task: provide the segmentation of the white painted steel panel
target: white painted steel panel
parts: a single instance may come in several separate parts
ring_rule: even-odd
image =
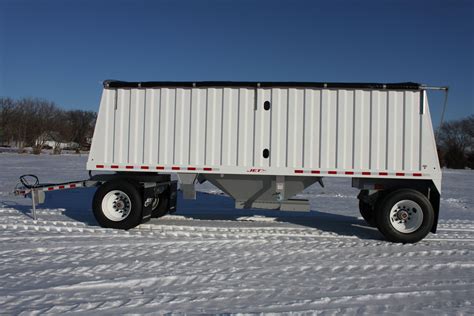
[[[305,115],[304,120],[305,120],[304,159],[304,168],[316,169],[321,167],[320,162],[320,128],[321,106],[322,94],[321,90],[305,89],[306,96]]]
[[[206,154],[207,152],[205,165],[219,165],[221,162],[221,151],[222,137],[221,133],[222,127],[222,99],[223,95],[221,89],[210,88],[208,91],[207,106],[208,106],[206,119],[207,121],[206,131],[206,135],[213,135],[213,137],[208,137],[206,144]],[[189,114],[188,117],[189,120]]]
[[[320,174],[326,176],[395,176],[399,175],[437,179],[441,177],[426,94],[424,90],[352,89],[334,89],[303,87],[191,87],[168,87],[131,88],[104,88],[88,165],[89,170],[108,169],[140,169],[146,171],[210,172],[240,174],[256,173],[280,175],[309,175]],[[263,158],[263,149],[270,149],[270,158]],[[265,100],[272,104],[269,110],[264,109]]]
[[[254,107],[255,105],[255,89],[241,88],[240,91],[239,123],[238,136],[238,159],[237,166],[253,166],[254,131],[255,113]],[[219,163],[211,163],[208,165],[219,165],[220,160]],[[215,138],[219,138],[219,133],[217,133]],[[221,97],[221,108],[223,103],[223,101]]]
[[[237,155],[238,149],[237,149],[239,105],[239,88],[223,88],[222,125],[222,141],[221,164],[227,166],[237,166]]]
[[[271,150],[270,159],[271,165],[277,168],[285,168],[287,165],[287,140],[288,104],[288,89],[275,88],[272,92],[271,117],[272,124],[271,131]]]

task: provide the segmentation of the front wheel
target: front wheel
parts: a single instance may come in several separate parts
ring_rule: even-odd
[[[409,243],[414,243],[424,238],[430,231],[433,225],[435,216],[433,208],[429,200],[424,195],[417,191],[409,189],[402,189],[393,192],[386,196],[380,204],[380,209],[377,210],[376,216],[377,226],[382,234],[389,240],[394,242]]]
[[[93,199],[93,212],[96,219],[100,226],[108,228],[129,229],[135,227],[141,223],[142,211],[142,199],[138,187],[129,182],[124,180],[114,180],[102,184],[97,190]]]

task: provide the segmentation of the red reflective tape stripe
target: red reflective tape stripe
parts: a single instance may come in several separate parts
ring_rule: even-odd
[[[362,172],[362,175],[371,175],[371,172]]]
[[[212,168],[208,167],[204,167],[203,170],[206,171],[212,171]]]
[[[76,186],[76,184],[72,184],[71,183],[70,188],[75,188]]]
[[[117,165],[112,165],[111,168],[113,169],[117,169],[120,167]]]
[[[413,173],[413,176],[422,176],[422,173]]]
[[[96,168],[104,168],[104,165],[96,165]]]
[[[54,190],[54,187],[48,187],[47,191],[48,190],[49,191]]]
[[[345,174],[348,175],[352,175],[355,173],[352,171],[346,171]]]
[[[318,170],[312,170],[311,173],[314,174],[320,174],[320,171]]]
[[[187,170],[196,170],[196,167],[188,167]]]
[[[299,174],[304,172],[302,171],[304,170],[295,170],[294,172]]]
[[[172,170],[180,170],[180,167],[176,166],[174,166],[173,165]]]
[[[328,171],[328,174],[337,174],[337,171]]]
[[[405,173],[396,173],[396,176],[405,176]]]
[[[386,172],[379,172],[379,175],[382,176],[386,176],[389,174]]]
[[[66,187],[64,185],[60,185],[59,188],[60,189],[64,189]]]
[[[149,167],[147,166],[141,166],[141,169],[149,169]]]
[[[159,170],[164,170],[165,169],[164,166],[157,166],[156,169]]]
[[[127,167],[126,165],[126,169],[133,169],[134,167],[135,166],[128,165]]]

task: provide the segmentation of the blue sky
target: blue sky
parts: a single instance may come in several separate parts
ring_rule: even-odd
[[[194,81],[207,80],[369,82],[389,82],[412,81],[434,85],[450,85],[450,92],[447,119],[459,118],[474,113],[474,1],[218,1],[71,1],[26,1],[0,0],[0,95],[13,97],[34,96],[48,99],[65,108],[77,108],[97,110],[101,91],[101,81],[109,78],[135,81],[158,80]],[[430,98],[436,126],[440,111],[441,93],[436,93]]]

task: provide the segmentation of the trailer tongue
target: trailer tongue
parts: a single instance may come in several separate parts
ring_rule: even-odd
[[[35,201],[36,193],[76,186],[99,186],[93,201],[94,214],[101,226],[129,229],[152,217],[159,217],[173,210],[176,197],[176,182],[170,181],[170,174],[177,174],[185,198],[195,198],[194,183],[208,181],[235,199],[235,208],[262,208],[295,211],[309,211],[309,202],[294,196],[324,177],[343,177],[352,179],[352,186],[359,189],[360,211],[367,223],[377,227],[388,240],[399,242],[415,242],[436,231],[441,189],[441,170],[439,165],[425,86],[414,83],[394,83],[240,82],[128,82],[105,81],[87,169],[96,172],[114,172],[114,175],[100,174],[83,181],[49,186],[23,187],[32,193]]]

